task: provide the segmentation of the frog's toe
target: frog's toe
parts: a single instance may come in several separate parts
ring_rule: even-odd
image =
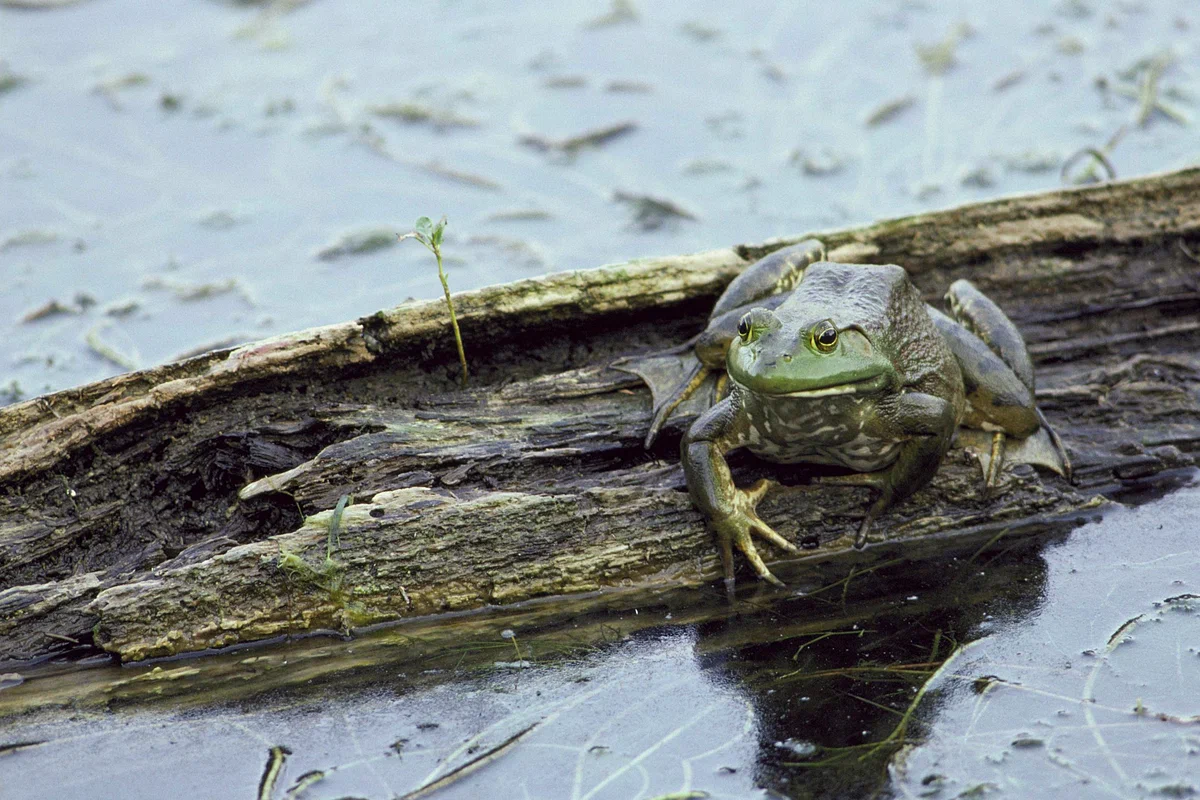
[[[853,545],[856,550],[862,550],[866,546],[870,529],[874,521],[892,502],[892,495],[886,490],[869,508],[856,534]]]
[[[773,575],[762,559],[750,538],[750,534],[748,530],[736,539],[734,544],[741,550],[757,574],[759,578],[779,587],[786,586],[783,582]]]
[[[996,485],[1000,469],[1004,462],[1005,444],[1005,435],[1001,430],[993,433],[989,460],[984,474],[985,494],[990,494]]]
[[[751,533],[756,534],[761,538],[782,549],[789,552],[798,552],[798,548],[767,525],[760,521],[758,521],[751,526]]]
[[[867,543],[869,530],[872,520],[869,515],[861,524],[856,534],[853,544],[854,549],[859,550],[864,549]]]

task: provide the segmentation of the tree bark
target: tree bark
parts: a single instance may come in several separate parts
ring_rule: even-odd
[[[650,395],[637,378],[609,367],[618,357],[667,349],[698,331],[721,288],[749,263],[796,238],[681,257],[649,259],[460,293],[454,297],[473,375],[468,390],[457,387],[457,358],[443,302],[411,303],[359,320],[214,352],[0,409],[0,658],[24,659],[99,646],[129,661],[319,630],[347,631],[380,622],[564,595],[584,606],[643,588],[697,585],[719,573],[713,542],[688,498],[676,455],[682,420],[674,421],[650,455],[640,445],[649,419]],[[1037,365],[1039,403],[1072,452],[1077,485],[1018,464],[1005,471],[1000,489],[985,498],[977,466],[964,450],[953,450],[930,486],[879,520],[873,546],[858,554],[849,545],[868,498],[864,490],[807,484],[811,472],[735,458],[738,480],[771,474],[791,485],[771,493],[760,510],[775,529],[813,549],[773,569],[795,587],[813,587],[839,573],[897,557],[930,558],[974,550],[995,537],[1041,532],[1040,522],[1091,513],[1121,488],[1194,464],[1200,432],[1200,169],[1119,183],[1005,199],[818,235],[837,261],[903,264],[931,302],[956,278],[969,277],[1004,308],[1024,332]]]

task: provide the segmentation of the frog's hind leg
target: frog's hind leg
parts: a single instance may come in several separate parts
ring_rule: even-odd
[[[800,282],[807,267],[813,263],[825,260],[826,252],[824,244],[816,239],[808,239],[772,252],[748,267],[730,283],[715,305],[709,317],[713,320],[731,311],[773,295],[789,292]]]
[[[992,434],[984,471],[985,484],[989,492],[995,485],[1009,448],[1008,437],[1022,439],[1018,449],[1025,460],[1047,466],[1070,479],[1071,471],[1069,458],[1061,441],[1035,405],[1033,368],[1024,341],[1016,327],[998,306],[966,280],[958,280],[951,286],[945,298],[954,320],[931,308],[930,314],[956,358],[963,376],[968,408],[963,424]]]

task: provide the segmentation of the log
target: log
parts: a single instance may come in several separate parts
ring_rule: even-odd
[[[1038,402],[1067,445],[1076,467],[1076,486],[1018,463],[1005,470],[999,490],[984,497],[977,464],[967,450],[953,449],[931,485],[880,519],[871,548],[856,554],[849,541],[868,499],[861,489],[810,485],[817,468],[779,468],[744,456],[733,460],[739,481],[772,474],[788,484],[763,502],[763,519],[809,549],[772,569],[795,588],[816,588],[839,575],[903,556],[938,559],[997,539],[1044,531],[1043,521],[1088,515],[1129,486],[1151,484],[1195,463],[1200,431],[1200,170],[1190,169],[1126,182],[1010,198],[868,225],[679,257],[648,259],[460,293],[454,297],[473,374],[469,388],[459,388],[455,348],[441,301],[415,302],[350,322],[213,352],[0,409],[0,659],[24,660],[107,651],[129,661],[321,631],[351,632],[367,625],[570,595],[574,609],[653,589],[703,585],[720,572],[713,543],[686,493],[676,451],[685,416],[670,425],[651,454],[642,450],[651,397],[639,379],[610,366],[620,357],[670,348],[698,331],[719,291],[746,265],[774,249],[815,234],[826,242],[833,260],[903,264],[931,302],[956,278],[969,277],[1001,304],[1024,332],[1038,369]]]

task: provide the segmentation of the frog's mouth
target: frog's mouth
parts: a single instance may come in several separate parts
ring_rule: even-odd
[[[759,392],[777,397],[816,398],[871,392],[877,391],[884,388],[888,381],[888,376],[882,373],[854,381],[842,382],[828,386],[795,391],[774,393],[769,391]]]

